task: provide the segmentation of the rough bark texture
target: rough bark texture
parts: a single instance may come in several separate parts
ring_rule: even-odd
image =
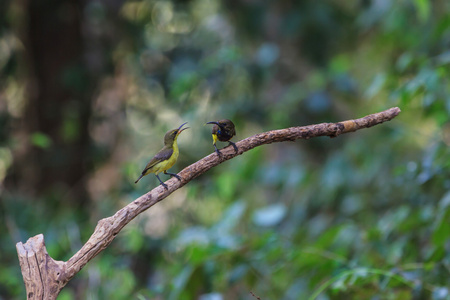
[[[29,239],[26,244],[18,243],[16,246],[19,258],[19,260],[27,292],[27,299],[55,299],[67,282],[62,282],[59,278],[65,274],[66,263],[61,261],[55,261],[49,256],[45,247],[43,234],[40,234]]]
[[[166,182],[168,189],[158,186],[121,209],[114,215],[99,221],[91,237],[75,255],[66,262],[56,261],[49,257],[45,247],[43,235],[41,234],[31,238],[24,244],[20,242],[16,245],[22,272],[26,287],[28,299],[55,299],[63,287],[93,258],[107,247],[121,230],[126,225],[138,215],[186,184],[215,166],[234,157],[261,145],[279,142],[323,136],[337,137],[342,134],[373,126],[393,119],[400,113],[400,109],[395,107],[382,112],[373,114],[362,118],[335,123],[325,123],[314,125],[274,130],[254,135],[236,143],[239,150],[236,154],[232,146],[221,150],[222,156],[213,153],[185,168],[178,175],[182,178],[181,182],[173,178]]]

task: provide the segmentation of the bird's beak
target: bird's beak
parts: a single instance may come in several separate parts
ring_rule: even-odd
[[[189,122],[186,122],[182,124],[178,129],[178,134],[179,134],[183,131],[189,128],[190,127],[186,127],[182,129],[183,126]]]
[[[220,126],[218,122],[212,121],[210,122],[205,123],[208,124],[215,124],[219,126]]]

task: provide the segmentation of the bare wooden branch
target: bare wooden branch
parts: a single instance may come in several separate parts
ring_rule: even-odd
[[[325,123],[300,127],[294,127],[260,133],[247,138],[236,143],[238,150],[236,154],[232,146],[221,150],[222,156],[213,153],[194,163],[184,169],[178,174],[183,180],[170,179],[166,182],[168,189],[158,186],[121,209],[114,215],[99,221],[92,235],[79,251],[66,262],[56,261],[49,256],[45,247],[43,235],[41,234],[31,238],[24,244],[20,242],[16,245],[23,277],[26,287],[28,299],[55,299],[63,287],[92,259],[102,251],[109,246],[121,229],[138,215],[163,199],[190,181],[223,162],[261,145],[322,136],[336,137],[342,134],[373,126],[391,120],[401,112],[398,106],[384,111],[369,115],[363,118],[335,123]]]
[[[29,239],[25,245],[20,242],[16,244],[20,264],[27,292],[27,299],[55,299],[67,282],[62,282],[59,277],[65,275],[65,263],[61,261],[55,261],[49,256],[45,247],[43,234],[40,234]]]

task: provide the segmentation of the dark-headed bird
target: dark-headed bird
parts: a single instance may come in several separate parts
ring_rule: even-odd
[[[167,185],[162,182],[158,174],[162,172],[166,174],[176,178],[181,181],[181,178],[176,174],[167,172],[175,163],[179,155],[179,151],[177,143],[177,139],[180,133],[189,127],[181,129],[187,122],[176,129],[171,130],[166,133],[164,139],[164,146],[148,163],[142,172],[140,176],[135,182],[136,184],[142,177],[152,173],[154,173],[163,187],[167,190]]]
[[[216,142],[219,141],[224,142],[228,142],[230,146],[231,144],[237,154],[238,150],[238,149],[235,143],[231,142],[230,139],[236,134],[235,130],[235,126],[233,122],[231,120],[225,119],[224,120],[207,122],[206,124],[214,124],[213,128],[212,126],[212,131],[213,143],[216,153],[220,156],[221,154],[216,145]]]

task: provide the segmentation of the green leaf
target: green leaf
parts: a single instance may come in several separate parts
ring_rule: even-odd
[[[438,218],[438,221],[436,225],[436,228],[433,233],[432,238],[433,243],[437,246],[441,246],[445,244],[450,236],[450,209],[448,209],[448,210],[441,214],[440,218]]]
[[[417,11],[418,19],[422,22],[424,22],[428,20],[430,13],[430,2],[432,1],[426,0],[414,0]]]
[[[41,148],[45,149],[50,147],[52,145],[52,141],[50,137],[43,133],[39,132],[36,132],[31,135],[31,140],[32,144],[40,148]]]

